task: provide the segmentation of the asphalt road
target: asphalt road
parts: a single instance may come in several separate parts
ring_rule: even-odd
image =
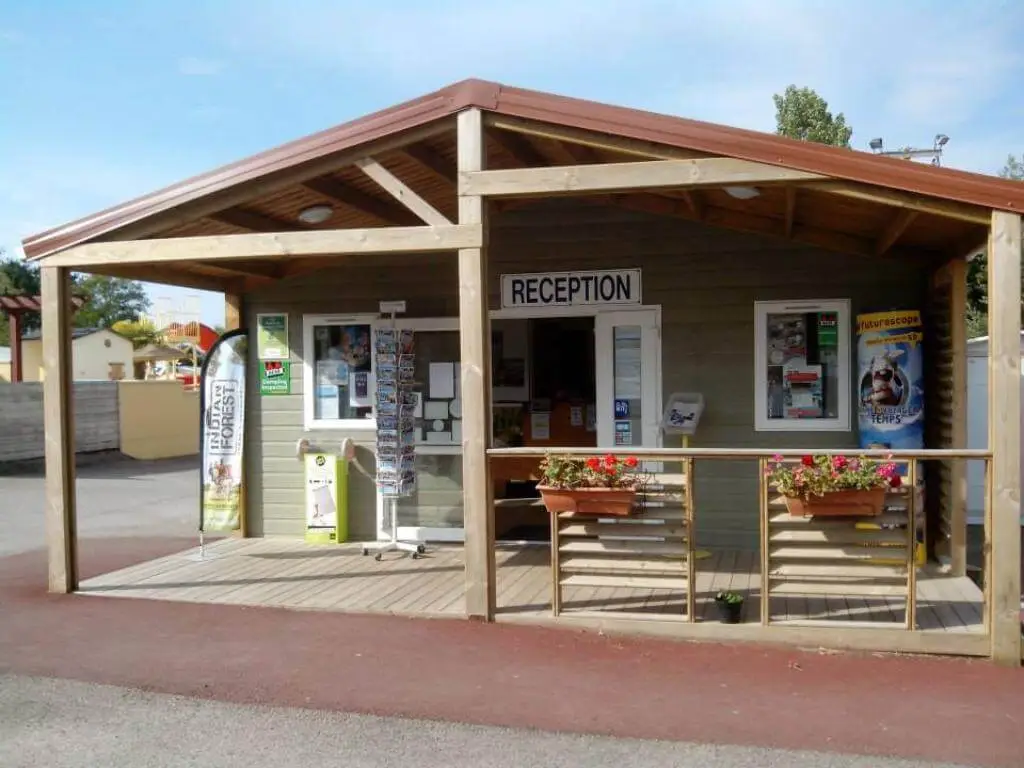
[[[308,710],[235,705],[77,682],[11,676],[0,678],[0,764],[8,768],[133,768],[140,766],[223,768],[245,765],[271,765],[277,768],[329,766],[418,766],[422,768],[520,768],[524,766],[608,768],[708,768],[956,768],[949,764],[831,755],[819,753],[555,734],[435,722],[381,718]]]
[[[77,481],[79,535],[84,538],[99,537],[188,537],[197,535],[198,483],[198,461],[196,457],[159,461],[136,461],[117,455],[81,457]],[[35,464],[24,468],[6,468],[0,475],[0,557],[43,547],[45,542],[43,509],[44,480],[41,466]]]

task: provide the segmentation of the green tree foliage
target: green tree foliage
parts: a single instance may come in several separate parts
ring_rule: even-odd
[[[149,344],[159,344],[163,343],[161,335],[151,321],[145,318],[138,320],[122,320],[115,322],[110,329],[133,342],[133,348],[137,350]]]
[[[149,308],[150,302],[141,283],[131,280],[100,275],[89,275],[76,282],[74,291],[86,297],[87,301],[78,311],[75,316],[75,327],[97,327],[108,328],[120,321],[137,321]]]
[[[828,103],[812,89],[807,87],[799,88],[790,84],[782,95],[776,94],[773,97],[776,109],[777,134],[792,138],[840,147],[849,148],[853,129],[847,125],[843,112],[834,116],[828,108]]]
[[[967,321],[969,338],[987,334],[987,253],[982,252],[969,263],[967,278]],[[999,175],[1004,178],[1020,181],[1024,181],[1024,154],[1020,158],[1010,155]],[[1024,290],[1024,279],[1022,279],[1022,290]],[[1024,307],[1022,307],[1022,318],[1024,318]]]

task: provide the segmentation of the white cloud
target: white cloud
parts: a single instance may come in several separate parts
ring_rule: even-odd
[[[224,68],[224,64],[221,60],[193,57],[185,57],[178,60],[177,67],[179,74],[187,76],[212,76],[220,74]]]

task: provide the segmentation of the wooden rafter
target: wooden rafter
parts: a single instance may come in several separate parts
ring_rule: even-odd
[[[794,225],[797,200],[797,188],[793,186],[788,186],[785,190],[785,224],[784,229],[786,237],[791,237]]]
[[[457,183],[457,173],[454,163],[449,162],[439,154],[422,144],[413,144],[402,149],[399,153],[404,155],[416,164],[434,175],[437,179],[454,187]]]
[[[423,220],[427,224],[434,226],[450,226],[452,222],[432,205],[382,165],[372,158],[365,158],[356,162],[356,166],[383,189]]]
[[[697,191],[693,190],[685,190],[680,194],[695,219],[699,220],[703,218],[706,206],[703,199]]]
[[[883,255],[889,251],[918,215],[917,211],[908,209],[904,209],[897,212],[890,222],[885,228],[878,238],[875,244],[875,255]]]
[[[94,266],[254,259],[392,252],[400,253],[441,251],[478,247],[483,238],[481,225],[444,225],[431,226],[333,230],[317,230],[283,233],[262,233],[174,238],[133,241],[116,241],[84,244],[44,257],[43,264],[87,271]]]
[[[419,223],[419,218],[405,207],[388,200],[383,200],[356,188],[352,187],[333,177],[325,176],[303,182],[303,186],[321,196],[379,220],[390,225],[414,225]]]
[[[492,130],[487,132],[488,137],[497,144],[519,164],[524,167],[543,167],[551,165],[551,161],[523,135],[506,132]]]
[[[605,160],[597,149],[591,146],[576,143],[564,140],[559,140],[558,143],[562,150],[580,164],[593,164],[606,162]]]
[[[829,180],[806,183],[808,189],[889,206],[896,207],[968,222],[987,225],[989,221],[990,211],[981,207],[945,200],[921,197],[908,193],[853,182]]]
[[[460,178],[460,194],[472,194],[491,197],[624,192],[657,189],[718,187],[728,185],[759,185],[816,180],[822,178],[816,174],[730,158],[701,158],[686,160],[674,160],[483,171],[463,173]]]
[[[212,214],[207,218],[226,224],[248,230],[252,232],[283,232],[294,231],[309,228],[301,222],[290,221],[247,208],[238,207],[228,209]]]

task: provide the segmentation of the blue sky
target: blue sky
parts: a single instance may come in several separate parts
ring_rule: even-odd
[[[456,1],[243,0],[165,1],[0,0],[0,246],[19,255],[20,238],[230,161],[470,76],[767,131],[774,130],[772,95],[791,83],[813,87],[854,126],[854,146],[865,149],[872,136],[883,136],[888,147],[929,145],[937,132],[950,135],[944,165],[996,174],[1009,154],[1024,152],[1023,48],[1024,4],[1013,0],[806,2],[779,0],[582,0]],[[221,323],[224,308],[218,294],[202,295],[202,315],[208,323]],[[155,286],[150,295],[185,302],[186,292]]]

